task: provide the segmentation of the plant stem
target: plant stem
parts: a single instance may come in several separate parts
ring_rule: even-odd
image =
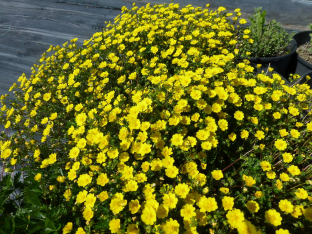
[[[251,149],[251,150],[247,152],[242,156],[235,161],[231,164],[222,170],[222,172],[225,171],[225,170],[233,165],[243,157],[250,153],[251,152],[255,150],[253,149]]]

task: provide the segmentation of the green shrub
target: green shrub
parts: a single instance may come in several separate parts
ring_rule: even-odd
[[[253,43],[244,42],[242,52],[248,52],[251,57],[273,57],[285,55],[291,51],[290,42],[294,34],[290,34],[284,29],[280,25],[276,20],[272,20],[265,26],[265,19],[266,11],[259,7],[260,8],[255,8],[255,12],[253,16],[249,17],[251,25],[245,29],[244,33],[248,32],[249,33],[243,37],[249,38],[249,42]]]
[[[79,48],[75,38],[61,46],[51,46],[47,52],[56,51],[51,55],[44,54],[28,80],[24,73],[18,80],[21,85],[14,84],[10,90],[14,90],[14,99],[10,101],[2,95],[1,123],[15,131],[13,135],[1,141],[1,157],[9,173],[15,164],[24,165],[26,176],[22,193],[22,205],[10,211],[2,207],[1,225],[6,225],[7,233],[14,230],[19,233],[99,233],[270,233],[287,233],[282,230],[287,229],[292,233],[307,232],[311,227],[312,215],[311,198],[311,138],[312,126],[309,108],[312,93],[307,85],[285,86],[283,80],[277,75],[254,74],[248,60],[242,60],[246,55],[241,52],[243,37],[231,22],[243,24],[247,21],[243,19],[239,20],[239,8],[233,15],[221,7],[215,12],[188,5],[180,10],[178,4],[152,6],[148,4],[144,7],[122,8],[124,14],[116,18],[114,24],[109,23],[107,30],[96,33]]]

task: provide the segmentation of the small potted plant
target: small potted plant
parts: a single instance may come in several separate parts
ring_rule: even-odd
[[[312,71],[312,24],[310,24],[310,31],[306,31],[300,32],[294,35],[294,39],[297,44],[298,48],[297,49],[297,58],[296,69],[296,73],[300,75],[303,75]]]
[[[288,78],[289,74],[293,72],[294,68],[291,66],[291,62],[296,52],[296,43],[292,39],[293,35],[288,33],[286,30],[281,27],[279,23],[272,19],[268,24],[265,24],[265,19],[266,11],[259,7],[260,8],[255,8],[255,12],[253,16],[249,18],[251,25],[248,27],[243,29],[243,38],[250,38],[249,43],[245,41],[243,45],[243,54],[246,53],[246,55],[252,57],[248,60],[254,65],[258,64],[262,64],[262,67],[268,67],[269,65],[277,72],[284,77]]]

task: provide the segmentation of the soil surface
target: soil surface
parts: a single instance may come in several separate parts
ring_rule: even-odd
[[[301,58],[302,57],[306,62],[307,60],[307,62],[312,64],[312,45],[309,41],[308,43],[302,45],[297,48],[297,52]]]

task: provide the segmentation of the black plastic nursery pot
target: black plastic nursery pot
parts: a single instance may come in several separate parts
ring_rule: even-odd
[[[294,61],[296,61],[296,55],[297,43],[293,39],[290,43],[290,47],[291,51],[287,54],[282,56],[274,57],[252,57],[250,58],[251,66],[252,64],[255,68],[256,72],[259,72],[259,68],[258,70],[256,67],[257,64],[261,64],[263,68],[260,68],[260,72],[269,66],[273,68],[275,72],[276,72],[281,75],[281,76],[287,80],[288,80],[290,74],[294,72],[296,67]]]
[[[312,64],[304,60],[300,55],[296,53],[296,66],[295,73],[301,75],[301,76],[304,75],[309,72],[312,71]],[[294,35],[294,39],[297,44],[297,48],[298,47],[311,41],[311,39],[310,35],[312,32],[312,31],[303,31]]]

